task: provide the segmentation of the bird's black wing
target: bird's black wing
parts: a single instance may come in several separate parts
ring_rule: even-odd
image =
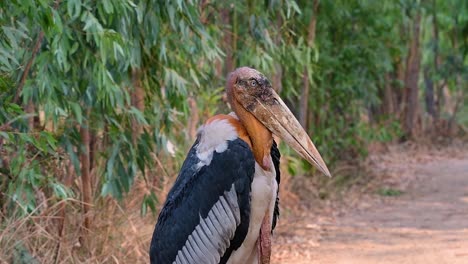
[[[249,227],[251,182],[252,182],[255,169],[255,162],[252,152],[246,143],[239,138],[229,142],[226,150],[220,153],[214,152],[210,165],[200,166],[196,151],[198,140],[191,149],[183,165],[180,173],[168,196],[167,200],[159,216],[153,235],[150,248],[150,257],[151,263],[163,264],[170,263],[225,263],[233,250],[238,249],[245,238]]]
[[[281,155],[279,151],[278,147],[275,141],[273,141],[273,144],[271,148],[271,155],[273,163],[275,168],[276,174],[276,179],[278,186],[274,210],[272,225],[272,233],[275,228],[279,217],[280,212],[279,209],[279,195],[280,175],[280,161]]]

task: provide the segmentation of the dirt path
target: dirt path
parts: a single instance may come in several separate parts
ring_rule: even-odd
[[[465,155],[464,159],[447,159],[416,165],[415,170],[418,179],[407,187],[403,195],[396,197],[388,198],[383,202],[376,202],[364,209],[355,210],[333,219],[326,219],[320,223],[308,221],[306,215],[290,226],[295,230],[281,230],[273,250],[275,263],[287,263],[354,264],[383,263],[468,264],[468,159]]]

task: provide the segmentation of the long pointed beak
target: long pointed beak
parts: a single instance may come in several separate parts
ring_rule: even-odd
[[[258,98],[254,98],[257,102],[256,107],[250,109],[250,112],[274,134],[282,139],[305,159],[323,173],[330,177],[331,175],[327,167],[320,154],[311,140],[296,118],[278,95],[277,93],[271,90],[273,98],[269,98],[268,102],[264,102]]]

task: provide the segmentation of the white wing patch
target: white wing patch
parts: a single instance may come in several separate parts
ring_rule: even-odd
[[[212,207],[205,219],[200,216],[200,222],[189,236],[183,248],[179,250],[176,259],[173,263],[178,264],[202,263],[213,264],[219,263],[219,261],[230,244],[230,240],[234,237],[235,231],[240,223],[240,209],[237,200],[237,196],[234,183],[230,190],[225,192]]]
[[[199,160],[201,161],[197,164],[198,168],[209,165],[212,159],[214,151],[218,153],[224,152],[228,146],[227,141],[231,141],[237,138],[238,134],[235,128],[230,124],[228,120],[224,119],[220,119],[204,125],[199,128],[198,132],[200,140],[198,144],[196,153]]]

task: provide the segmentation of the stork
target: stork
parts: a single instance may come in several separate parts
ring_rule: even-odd
[[[313,143],[300,124],[272,87],[264,75],[252,68],[242,67],[232,72],[227,79],[226,91],[233,113],[213,116],[198,130],[197,138],[188,155],[160,213],[153,235],[150,248],[150,259],[152,264],[183,263],[219,263],[238,264],[269,263],[271,252],[271,236],[279,215],[278,200],[278,191],[280,180],[279,162],[280,154],[272,135],[276,135],[324,174],[330,176],[330,172]]]

